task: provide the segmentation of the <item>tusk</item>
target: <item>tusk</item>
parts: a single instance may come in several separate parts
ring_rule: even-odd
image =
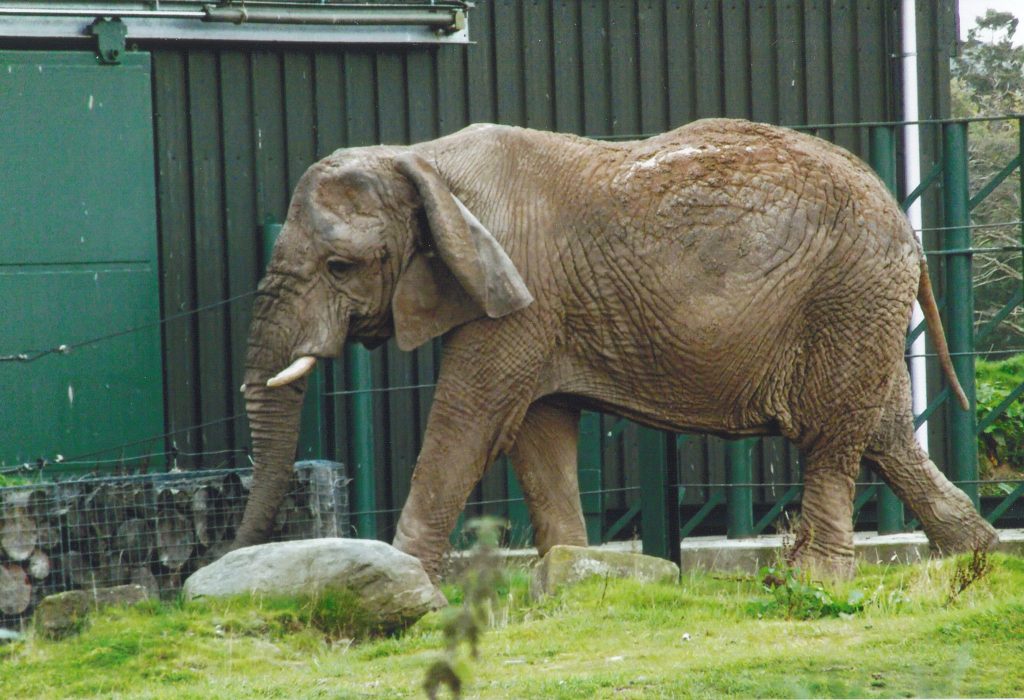
[[[239,392],[242,394],[244,394],[246,386],[246,384],[244,383],[240,385]]]
[[[286,385],[306,375],[312,370],[316,363],[316,358],[312,356],[303,356],[296,360],[288,367],[267,381],[267,387],[278,387]]]

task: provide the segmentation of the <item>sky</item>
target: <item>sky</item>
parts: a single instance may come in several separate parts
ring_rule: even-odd
[[[961,39],[966,39],[967,30],[974,26],[976,17],[984,15],[986,10],[990,8],[1002,12],[1010,12],[1022,20],[1016,32],[1014,44],[1021,45],[1024,41],[1024,0],[959,0],[960,32]]]

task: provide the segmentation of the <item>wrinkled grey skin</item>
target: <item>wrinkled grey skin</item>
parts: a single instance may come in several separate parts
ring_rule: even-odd
[[[336,357],[347,339],[374,345],[393,335],[404,350],[446,333],[440,375],[423,445],[393,544],[419,558],[434,578],[458,514],[487,466],[501,453],[509,453],[524,491],[541,554],[555,544],[586,544],[576,476],[577,423],[581,408],[607,409],[651,426],[732,436],[785,435],[806,455],[802,519],[793,557],[820,573],[851,574],[854,479],[863,460],[887,482],[920,519],[935,549],[947,553],[992,546],[997,535],[914,442],[903,348],[912,302],[919,296],[947,373],[951,372],[921,250],[894,199],[863,163],[838,147],[792,131],[734,120],[703,120],[643,142],[609,143],[523,129],[482,125],[418,146],[342,149],[309,168],[298,186],[255,306],[244,381],[256,465],[255,484],[235,543],[240,546],[265,540],[291,473],[304,380],[272,389],[265,382],[299,356]]]

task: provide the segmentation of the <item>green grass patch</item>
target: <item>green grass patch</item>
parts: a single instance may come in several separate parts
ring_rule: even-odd
[[[806,615],[778,602],[778,587],[766,591],[762,578],[689,573],[677,585],[647,585],[615,580],[592,580],[541,601],[530,601],[525,574],[509,576],[490,612],[478,660],[462,663],[465,697],[562,698],[1021,696],[1024,691],[1024,559],[992,554],[989,571],[953,598],[950,593],[970,557],[925,562],[914,566],[863,566],[855,579],[838,585],[805,580],[789,594],[817,599],[816,590],[845,605],[857,590],[855,609]],[[5,697],[36,698],[419,698],[425,673],[444,647],[444,612],[432,613],[402,633],[351,642],[354,619],[343,593],[308,600],[251,598],[185,603],[150,603],[130,609],[108,609],[90,617],[79,635],[55,643],[36,636],[0,648],[0,687]]]

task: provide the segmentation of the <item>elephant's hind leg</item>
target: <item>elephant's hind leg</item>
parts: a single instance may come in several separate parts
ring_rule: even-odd
[[[855,482],[864,448],[871,430],[878,420],[879,409],[864,409],[845,413],[845,425],[829,433],[818,435],[811,443],[800,445],[805,453],[804,485],[800,520],[794,545],[788,557],[791,563],[796,564],[818,576],[829,578],[850,578],[855,572],[853,537],[853,509]]]
[[[875,470],[920,520],[935,553],[940,554],[988,549],[998,541],[998,536],[993,527],[976,512],[969,498],[940,472],[914,438],[913,418],[910,406],[909,380],[905,371],[900,371],[892,386],[880,426],[869,443],[864,458],[869,467]]]
[[[532,405],[526,414],[509,455],[523,491],[535,532],[535,543],[542,557],[553,545],[562,544],[586,546],[587,536],[581,506],[577,474],[577,452],[579,411],[554,406],[539,402]]]

